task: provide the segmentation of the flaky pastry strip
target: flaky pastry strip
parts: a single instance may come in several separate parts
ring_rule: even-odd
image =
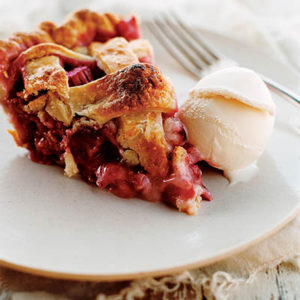
[[[51,90],[54,91],[64,99],[68,98],[68,79],[66,73],[64,69],[61,65],[59,57],[51,55],[50,56],[46,56],[29,61],[21,70],[24,82],[25,89],[24,90],[23,95],[25,99],[32,95],[37,95],[41,91],[47,91]]]
[[[39,91],[52,90],[56,90],[63,98],[67,98],[68,90],[67,77],[62,66],[59,66],[59,59],[62,58],[64,63],[68,63],[75,66],[82,64],[91,66],[97,63],[95,58],[75,52],[57,44],[49,43],[41,43],[30,48],[20,54],[18,58],[14,62],[11,72],[10,83],[12,85],[17,81],[19,72],[23,73],[25,88],[24,94],[25,98],[32,94],[36,95]],[[53,79],[58,80],[57,82],[52,84]],[[51,62],[53,62],[54,66],[51,66]],[[53,57],[50,59],[45,57]],[[57,84],[57,88],[55,88],[55,84]],[[50,73],[52,69],[53,74]]]
[[[121,17],[115,14],[107,13],[101,14],[91,11],[87,9],[83,9],[70,14],[65,20],[61,26],[57,26],[51,22],[44,22],[40,24],[40,28],[48,33],[53,39],[57,43],[69,48],[71,48],[88,44],[94,40],[94,39],[101,38],[101,34],[108,39],[113,37],[117,35],[116,26],[120,21]]]
[[[32,46],[42,42],[52,42],[51,37],[45,32],[41,30],[35,30],[34,32],[28,33],[17,33],[12,36],[7,40],[0,40],[0,102],[8,97],[9,93],[13,86],[14,82],[15,73],[10,71],[12,61],[17,58],[20,53],[26,49]]]
[[[128,148],[134,150],[138,155],[140,163],[145,169],[149,173],[154,176],[163,177],[167,175],[168,170],[167,147],[162,122],[162,118],[161,113],[153,112],[147,113],[136,113],[123,116],[118,119],[118,131],[117,140],[124,149]]]
[[[38,29],[30,33],[16,33],[7,40],[0,40],[0,70],[4,70],[8,71],[9,66],[10,62],[14,60],[21,52],[37,44],[42,43],[48,43],[53,42],[52,38],[45,32]]]
[[[90,44],[89,48],[91,55],[99,60],[105,73],[110,74],[115,72],[127,66],[139,63],[138,57],[136,55],[132,50],[129,45],[129,44],[124,38],[120,37],[115,38],[111,39],[105,43],[101,43],[95,42]]]
[[[81,86],[71,87],[69,90],[69,102],[73,112],[93,119],[102,124],[113,118],[136,112],[149,112],[153,111],[170,113],[176,111],[177,107],[175,93],[172,86],[163,76],[158,68],[149,64],[136,64],[125,68],[117,72]]]
[[[95,57],[100,60],[105,68],[104,71],[107,73],[111,73],[116,71],[131,64],[138,63],[139,61],[144,62],[150,62],[153,57],[153,50],[151,45],[148,40],[142,39],[133,40],[128,42],[123,38],[118,37],[110,40],[106,43],[92,42],[86,50],[91,56]]]
[[[32,47],[21,53],[14,63],[17,67],[21,68],[28,62],[33,59],[41,58],[42,57],[52,55],[63,57],[65,61],[76,62],[88,64],[92,64],[96,62],[95,58],[73,51],[63,46],[52,43],[42,43]]]
[[[16,33],[7,40],[0,40],[0,102],[8,98],[17,77],[16,72],[17,71],[13,63],[20,53],[33,46],[42,43],[56,43],[69,48],[73,48],[82,46],[86,46],[95,40],[104,42],[120,34],[118,27],[124,21],[122,16],[110,13],[100,14],[87,9],[83,9],[70,14],[66,20],[58,27],[52,22],[47,21],[40,24],[36,30],[30,33]],[[36,51],[37,56],[33,55],[31,58],[27,57],[27,60],[47,55],[56,55],[56,53],[46,53]],[[86,56],[85,58],[70,55],[70,59],[82,59],[88,62],[92,59]]]
[[[122,115],[117,119],[118,125],[118,132],[117,139],[120,144],[125,150],[122,157],[130,164],[135,164],[140,163],[152,176],[165,177],[168,171],[167,146],[163,129],[161,112],[144,110],[143,112],[126,113]],[[131,48],[130,44],[123,38],[115,38],[105,43],[93,43],[90,47],[90,51],[91,55],[97,57],[104,67],[105,73],[111,73],[133,64],[137,64],[139,60],[138,56],[134,52]]]

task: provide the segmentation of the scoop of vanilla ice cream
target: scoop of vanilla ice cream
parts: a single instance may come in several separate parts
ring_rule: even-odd
[[[198,83],[190,92],[187,101],[181,106],[179,115],[186,128],[189,141],[199,149],[204,159],[211,165],[224,171],[224,175],[231,181],[246,181],[255,174],[257,170],[256,163],[265,148],[267,141],[271,134],[274,123],[275,105],[271,97],[269,90],[259,76],[254,72],[248,69],[237,67],[222,70],[209,75],[198,82]]]

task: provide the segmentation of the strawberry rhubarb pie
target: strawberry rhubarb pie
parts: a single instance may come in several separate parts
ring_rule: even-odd
[[[5,41],[0,41],[0,101],[14,128],[10,132],[18,146],[26,148],[32,161],[44,164],[53,164],[63,167],[66,176],[71,177],[78,174],[86,181],[123,198],[138,197],[152,202],[161,201],[189,214],[195,214],[199,206],[200,199],[211,200],[211,195],[202,183],[202,174],[198,164],[201,159],[200,151],[187,141],[183,125],[177,115],[177,104],[173,86],[154,63],[152,47],[147,40],[141,39],[137,21],[134,16],[127,20],[116,14],[100,14],[87,10],[74,12],[60,27],[48,22],[41,23],[36,31],[29,33],[17,33]]]

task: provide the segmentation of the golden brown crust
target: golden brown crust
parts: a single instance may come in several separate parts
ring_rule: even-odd
[[[53,119],[57,120],[63,123],[67,126],[71,124],[73,118],[73,114],[71,109],[69,105],[62,101],[58,94],[54,92],[49,91],[48,93],[42,95],[31,101],[26,105],[23,108],[25,112],[38,114],[40,112],[46,111],[49,115],[53,117]]]
[[[36,29],[36,30],[30,33],[26,33],[20,32],[14,34],[9,40],[15,42],[19,47],[21,51],[23,51],[33,46],[34,45],[41,43],[49,42],[53,42],[52,38],[45,31],[38,29]]]
[[[89,64],[95,63],[95,58],[90,57],[90,56],[78,53],[56,44],[50,43],[41,43],[21,53],[17,60],[13,63],[20,68],[22,67],[28,62],[34,59],[41,58],[41,57],[54,55],[57,56],[62,57],[68,60],[75,60],[79,62],[86,63],[91,63]]]
[[[28,105],[24,106],[24,110],[29,113],[36,113],[39,111],[44,110],[45,107],[48,99],[48,95],[46,94],[44,94],[29,102]]]
[[[172,86],[162,75],[158,68],[149,64],[134,64],[117,72],[82,86],[72,87],[69,92],[70,104],[74,113],[88,117],[97,121],[102,124],[113,118],[130,113],[141,112],[149,112],[153,111],[170,113],[176,111],[177,107],[175,93]]]
[[[152,59],[153,57],[153,49],[151,45],[148,40],[142,39],[133,40],[129,42],[128,42],[124,39],[127,44],[122,41],[122,47],[120,52],[118,53],[114,52],[115,56],[114,59],[119,54],[123,55],[127,53],[128,53],[132,61],[132,57],[133,57],[132,52],[134,53],[138,60],[143,60],[144,58],[148,58]],[[90,55],[99,59],[99,57],[105,55],[105,53],[103,50],[103,46],[108,43],[92,42],[88,48],[88,52],[85,47],[84,49],[84,53],[87,54],[89,53]],[[110,42],[116,39],[116,41],[122,39],[123,41],[123,38],[114,38],[108,41]],[[126,66],[124,62],[120,67],[119,69]],[[133,64],[129,59],[128,61],[128,65]],[[77,49],[80,50],[77,52],[81,52],[81,49]]]
[[[144,167],[147,172],[153,176],[164,177],[168,171],[167,146],[163,129],[161,113],[152,111],[148,113],[140,112],[123,115],[118,118],[119,129],[118,130],[117,140],[124,149],[123,156],[127,163],[134,165],[139,163]],[[91,55],[99,59],[103,69],[108,75],[128,66],[139,63],[139,58],[132,49],[132,45],[139,54],[143,57],[149,54],[141,51],[143,44],[130,44],[123,38],[114,38],[105,43],[93,42],[89,48]]]
[[[10,78],[15,75],[14,73],[10,74],[10,69],[12,61],[17,58],[20,53],[30,47],[36,44],[44,42],[52,42],[51,37],[45,32],[41,30],[37,30],[31,33],[16,33],[6,41],[4,40],[0,40],[0,101],[6,99],[8,95],[11,88],[11,82]]]
[[[108,38],[115,36],[116,32],[115,28],[117,23],[121,20],[120,16],[113,14],[100,14],[84,9],[73,13],[68,17],[62,25],[57,27],[54,23],[49,21],[41,23],[37,29],[30,33],[16,33],[7,40],[0,40],[0,70],[8,70],[10,62],[14,59],[23,51],[36,44],[54,42],[65,46],[69,48],[88,44],[93,41],[97,34],[106,33]]]
[[[38,78],[38,72],[32,75],[33,82],[31,85],[31,77],[29,70],[38,70],[40,67],[47,71],[47,62],[54,59],[58,64],[57,57],[48,56],[26,63],[27,69],[26,77],[27,96],[42,90],[48,90],[48,93],[30,102],[28,108],[32,111],[37,111],[38,108],[44,109],[47,101],[46,111],[55,119],[61,121],[67,125],[71,123],[72,118],[75,114],[88,117],[102,124],[112,119],[127,114],[139,112],[149,112],[153,111],[170,113],[176,111],[176,101],[173,88],[163,77],[158,68],[151,65],[143,64],[136,64],[123,69],[120,71],[84,85],[75,87],[67,88],[67,78],[57,76],[58,80],[61,85],[61,91],[58,84],[57,89],[51,87],[51,76],[57,77],[52,72],[50,76],[41,71],[42,77],[49,80],[42,83],[38,81],[34,85],[34,80]],[[42,59],[45,64],[40,64]]]
[[[71,14],[60,27],[51,22],[41,23],[38,29],[31,33],[17,33],[7,41],[0,41],[0,99],[16,130],[10,132],[18,145],[28,149],[32,160],[45,163],[65,164],[65,175],[71,177],[78,173],[88,180],[103,188],[101,180],[106,181],[100,167],[111,168],[108,174],[114,180],[108,186],[111,191],[120,192],[123,197],[137,195],[147,199],[168,201],[182,211],[193,214],[196,210],[203,191],[199,180],[189,189],[186,196],[183,190],[173,196],[172,185],[180,187],[188,181],[190,175],[192,184],[194,170],[190,171],[187,151],[181,147],[175,147],[166,141],[165,135],[169,138],[169,130],[164,131],[162,113],[174,113],[177,109],[176,99],[173,87],[153,63],[153,52],[149,41],[139,39],[139,30],[134,16],[127,21],[114,14],[99,14],[85,9]],[[114,176],[118,171],[125,173],[118,178]],[[169,127],[176,129],[173,121]],[[164,184],[172,182],[169,188]],[[122,179],[129,176],[128,181]],[[112,154],[106,153],[111,150]]]
[[[68,98],[68,79],[66,73],[64,69],[60,63],[60,59],[56,56],[49,55],[51,56],[46,56],[29,61],[22,69],[22,73],[24,82],[25,89],[23,94],[25,99],[32,95],[37,95],[41,91],[47,91],[51,90],[54,91],[63,98]]]
[[[46,21],[40,24],[36,30],[30,33],[16,33],[7,40],[0,40],[0,70],[8,70],[9,64],[13,60],[22,52],[34,45],[42,43],[57,43],[65,46],[71,48],[88,44],[94,40],[98,35],[107,34],[107,39],[108,39],[116,35],[116,24],[122,20],[120,16],[113,14],[100,14],[84,9],[85,10],[80,10],[73,13],[64,21],[62,25],[57,27],[53,22]]]
[[[10,62],[13,60],[23,51],[29,48],[34,45],[41,43],[53,42],[52,38],[48,34],[42,30],[38,29],[30,33],[16,33],[12,36],[6,41],[4,40],[0,40],[0,70],[6,70],[7,72]]]
[[[66,47],[71,48],[88,44],[94,40],[99,34],[105,35],[109,38],[118,35],[115,28],[116,24],[122,19],[118,16],[113,14],[99,14],[95,12],[85,9],[83,9],[69,15],[61,26],[56,27],[54,23],[48,22],[44,22],[39,26],[50,35],[56,43],[60,44]]]
[[[39,91],[56,90],[59,95],[63,98],[68,98],[68,89],[67,76],[65,70],[60,64],[60,58],[62,58],[66,61],[76,61],[76,63],[81,63],[87,65],[92,65],[96,64],[96,60],[90,56],[78,53],[56,44],[50,43],[41,43],[30,48],[21,53],[18,58],[14,61],[11,72],[10,83],[14,83],[18,79],[18,74],[21,70],[23,76],[25,88],[24,95],[25,98],[32,94],[37,95]],[[1,95],[1,86],[4,90],[3,95],[6,92],[5,85],[1,85],[1,72],[0,73],[0,97]],[[2,99],[6,96],[4,95]]]
[[[69,48],[77,47],[86,46],[95,40],[103,42],[118,35],[118,24],[122,21],[122,17],[118,15],[109,13],[101,14],[85,9],[73,13],[64,21],[62,25],[57,26],[52,22],[47,21],[40,24],[36,30],[30,33],[16,33],[6,41],[4,40],[0,40],[0,101],[6,99],[12,88],[13,82],[8,77],[14,77],[15,69],[10,70],[11,68],[11,64],[19,55],[21,53],[34,45],[45,43],[55,43],[63,45]]]
[[[70,107],[70,106],[62,101],[54,91],[54,93],[50,91],[50,92],[47,93],[48,98],[47,99],[47,104],[45,109],[47,113],[53,117],[54,119],[64,123],[66,125],[70,125],[74,116]]]
[[[75,52],[64,47],[56,44],[50,43],[40,43],[42,44],[35,45],[24,51],[14,61],[11,65],[10,74],[6,71],[0,69],[0,101],[6,98],[9,91],[18,78],[19,71],[26,69],[26,65],[32,61],[46,56],[57,56],[67,62],[73,62],[80,63],[91,66],[97,63],[95,58]],[[31,74],[33,82],[36,74],[38,79],[44,76],[47,78],[47,75],[43,74],[39,74],[36,72],[35,74]],[[34,85],[36,86],[35,92],[37,92],[38,84]]]
[[[163,130],[161,113],[149,112],[151,113],[137,113],[123,116],[118,119],[119,128],[118,133],[117,140],[124,149],[128,148],[133,150],[138,154],[140,163],[144,167],[147,172],[153,176],[164,177],[167,175],[168,170],[167,147]]]
[[[39,117],[47,113],[54,119],[62,122],[67,126],[72,126],[73,130],[86,117],[85,122],[87,126],[98,126],[107,122],[112,119],[118,118],[119,129],[117,136],[118,141],[123,148],[124,158],[131,164],[135,165],[139,163],[153,176],[164,177],[168,171],[167,147],[162,122],[161,112],[170,113],[176,111],[177,107],[174,90],[170,83],[164,78],[158,68],[152,65],[139,63],[139,59],[152,56],[152,49],[150,43],[144,40],[129,42],[121,37],[117,37],[117,24],[122,20],[119,16],[111,14],[102,15],[86,10],[81,10],[71,15],[60,27],[51,22],[45,22],[40,24],[37,35],[30,35],[18,34],[5,46],[3,52],[11,67],[10,72],[16,81],[20,71],[23,77],[25,89],[17,95],[29,101],[23,108],[26,112],[35,114]],[[69,87],[68,82],[68,76],[72,76],[65,71],[64,66],[72,67],[81,66],[95,68],[97,64],[107,75],[97,80],[79,86]],[[76,164],[71,153],[65,153],[66,173],[70,177],[78,171]],[[0,80],[7,77],[8,73],[0,72]],[[74,115],[83,117],[73,122]],[[80,54],[83,52],[92,56]],[[71,78],[70,83],[75,84]],[[41,90],[44,94],[39,96]],[[35,100],[32,96],[38,96]]]
[[[122,37],[115,38],[111,38],[108,42],[104,43],[94,42],[89,47],[91,55],[99,60],[101,64],[102,68],[106,74],[110,74],[130,65],[136,64],[139,62],[138,58],[135,54],[130,47],[128,42]]]

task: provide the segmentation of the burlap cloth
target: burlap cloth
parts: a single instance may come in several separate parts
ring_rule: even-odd
[[[203,299],[227,299],[238,286],[252,283],[256,278],[258,273],[274,267],[283,262],[288,262],[300,271],[300,215],[296,219],[271,237],[239,254],[209,266],[194,270],[190,270],[183,273],[157,278],[152,278],[123,282],[81,282],[51,279],[22,273],[4,268],[0,268],[0,300],[64,300],[68,299],[77,300],[83,300],[95,299],[99,300],[112,299],[155,299],[159,298],[184,299]]]

